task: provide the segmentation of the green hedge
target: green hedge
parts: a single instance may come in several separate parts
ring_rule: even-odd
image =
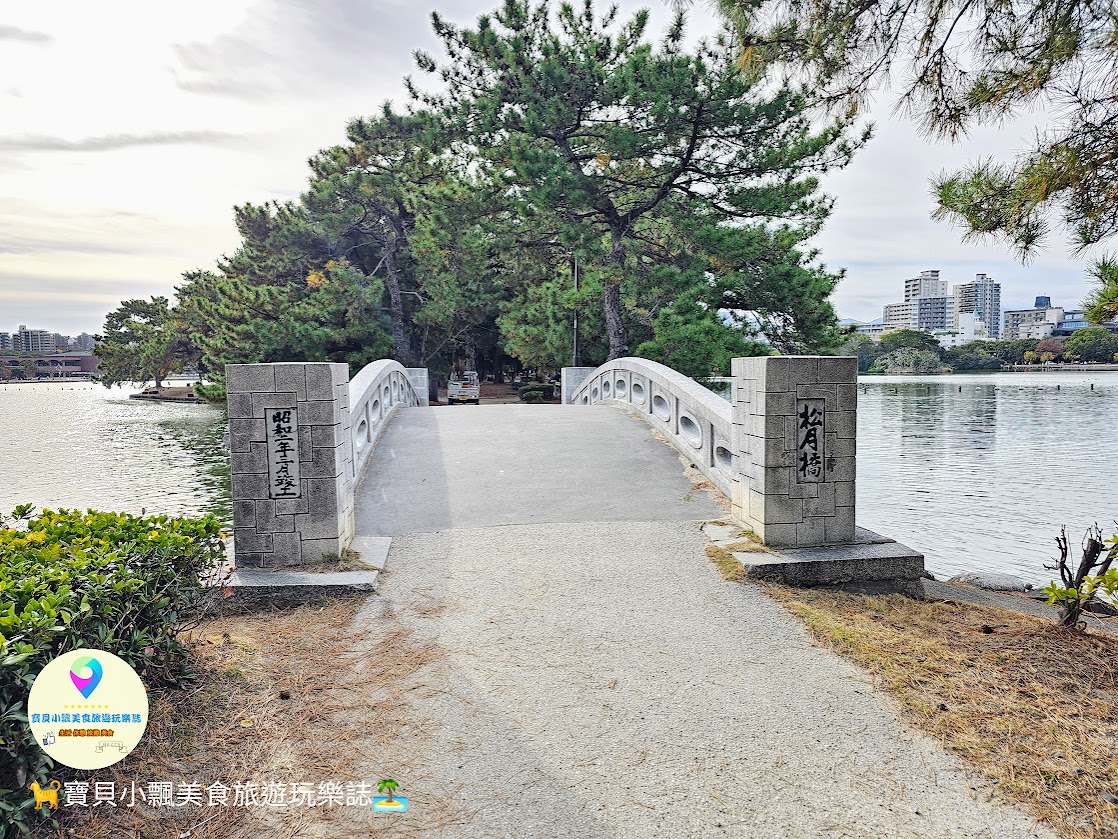
[[[548,383],[533,383],[521,386],[518,390],[519,398],[523,401],[537,401],[555,398],[555,385]],[[528,398],[531,394],[540,394],[536,397]]]
[[[189,677],[186,652],[176,636],[196,624],[208,599],[200,581],[224,556],[220,522],[211,516],[194,520],[158,516],[142,518],[125,514],[60,510],[32,516],[30,506],[17,508],[7,522],[0,520],[0,826],[26,833],[36,815],[28,786],[34,779],[45,785],[54,763],[32,738],[27,721],[27,697],[36,675],[54,657],[80,647],[102,648],[123,658],[136,669],[148,688],[178,683]]]

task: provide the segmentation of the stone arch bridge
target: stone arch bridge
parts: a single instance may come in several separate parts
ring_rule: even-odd
[[[346,365],[325,363],[252,364],[227,366],[236,565],[239,569],[315,567],[353,547],[379,562],[393,538],[410,534],[553,522],[727,521],[749,531],[768,549],[739,556],[748,575],[792,583],[917,593],[923,558],[903,545],[856,527],[855,498],[857,406],[856,359],[845,357],[779,356],[733,359],[729,400],[661,364],[637,358],[621,358],[597,368],[564,368],[561,405],[494,405],[443,411],[427,404],[427,371],[384,360],[370,364],[350,381]],[[680,458],[692,476],[716,490],[712,493],[693,490]]]

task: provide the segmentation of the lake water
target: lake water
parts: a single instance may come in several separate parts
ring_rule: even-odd
[[[859,378],[858,477],[858,523],[924,552],[928,569],[941,578],[966,569],[1010,572],[1036,584],[1052,578],[1043,567],[1057,556],[1054,539],[1065,524],[1074,551],[1087,525],[1097,522],[1110,536],[1118,518],[1118,372],[1064,372],[1056,373],[1008,373],[937,376],[876,376]]]
[[[1051,578],[1042,566],[1056,555],[1054,538],[1065,524],[1074,545],[1091,522],[1112,528],[1118,512],[1118,373],[1053,373],[864,377],[859,380],[858,523],[924,552],[929,570],[941,578],[963,570],[997,570],[1040,584]],[[183,515],[211,512],[230,523],[229,470],[221,440],[225,427],[225,411],[214,406],[143,402],[126,398],[135,390],[109,389],[86,383],[0,385],[0,512],[25,502],[41,508],[92,508]]]
[[[132,400],[127,397],[138,388],[108,388],[88,382],[0,384],[0,513],[9,513],[17,504],[32,503],[39,509],[90,508],[128,512],[187,516],[210,512],[231,525],[230,479],[227,457],[220,445],[226,424],[224,409],[212,406]]]

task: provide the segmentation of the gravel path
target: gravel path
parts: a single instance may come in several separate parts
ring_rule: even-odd
[[[798,624],[752,586],[725,582],[704,554],[705,539],[696,523],[659,521],[520,525],[414,534],[395,538],[382,588],[357,618],[371,650],[386,636],[398,639],[390,651],[419,664],[402,668],[391,709],[381,689],[369,688],[370,723],[389,717],[406,733],[394,740],[355,743],[360,778],[394,777],[411,801],[408,815],[385,816],[344,807],[300,836],[414,835],[444,837],[781,837],[883,837],[1001,839],[1054,836],[1015,807],[990,802],[990,792],[937,745],[901,724],[891,701],[867,685],[867,676],[825,650],[813,647]]]

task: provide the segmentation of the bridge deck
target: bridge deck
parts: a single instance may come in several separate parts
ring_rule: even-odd
[[[395,418],[378,445],[356,494],[356,530],[362,536],[396,536],[408,533],[535,523],[704,520],[724,515],[706,492],[693,492],[678,456],[671,447],[655,439],[649,426],[628,417],[619,409],[590,409],[572,406],[485,405],[406,409]]]
[[[874,691],[866,674],[810,642],[802,628],[755,586],[725,582],[704,553],[707,541],[694,520],[720,514],[705,492],[694,493],[675,454],[643,425],[615,409],[493,405],[403,411],[378,447],[358,495],[359,535],[393,535],[385,579],[355,620],[353,656],[347,660],[334,696],[368,721],[361,736],[324,734],[320,748],[353,754],[353,778],[395,777],[410,800],[407,815],[386,817],[363,807],[318,808],[285,834],[316,838],[404,834],[452,839],[520,838],[639,839],[646,837],[895,837],[899,839],[1056,839],[1018,810],[987,801],[988,791],[937,744],[905,727],[890,699]]]

